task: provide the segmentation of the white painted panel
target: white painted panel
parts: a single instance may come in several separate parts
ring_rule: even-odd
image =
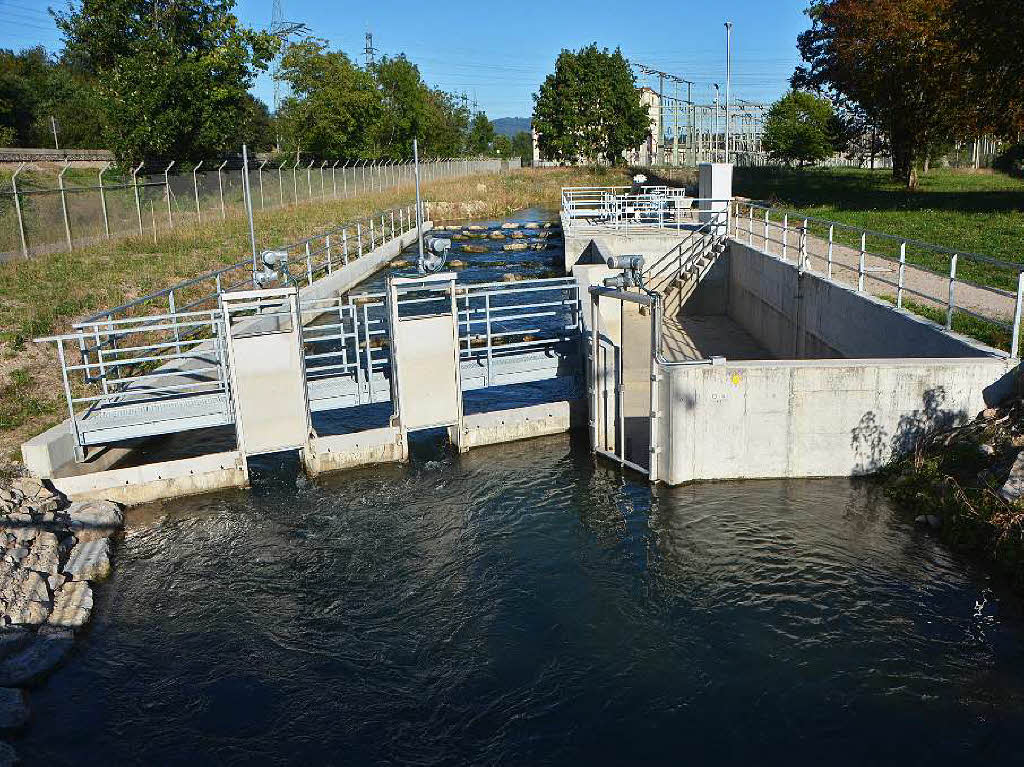
[[[237,408],[242,424],[246,453],[250,455],[279,451],[304,446],[307,436],[307,416],[301,350],[297,332],[273,333],[232,339]]]
[[[444,315],[403,319],[396,323],[396,346],[398,353],[398,372],[402,426],[411,430],[436,426],[457,424],[459,420],[459,391],[457,381],[456,361],[458,357],[453,315]]]

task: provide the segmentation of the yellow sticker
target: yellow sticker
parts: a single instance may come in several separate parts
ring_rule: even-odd
[[[741,378],[739,374],[734,374],[731,379],[731,381],[734,386],[738,386],[741,382]]]

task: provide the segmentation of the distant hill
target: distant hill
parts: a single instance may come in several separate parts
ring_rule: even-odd
[[[520,117],[508,117],[504,118],[499,118],[491,121],[496,134],[512,137],[519,132],[529,132],[531,128],[531,119]]]

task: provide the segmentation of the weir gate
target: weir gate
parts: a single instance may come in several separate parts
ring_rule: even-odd
[[[444,427],[459,450],[587,426],[594,453],[666,484],[713,479],[842,476],[874,472],[929,430],[971,418],[1014,390],[1024,286],[1020,265],[1007,265],[1017,294],[964,279],[965,254],[952,253],[948,276],[917,252],[924,245],[861,230],[854,235],[732,197],[730,166],[702,166],[700,198],[666,187],[565,189],[561,214],[567,278],[465,284],[451,274],[389,279],[385,291],[340,297],[319,289],[346,270],[360,269],[359,280],[371,273],[362,258],[320,281],[306,246],[306,287],[218,292],[216,308],[80,323],[73,334],[56,337],[70,418],[48,440],[71,440],[80,462],[46,475],[67,495],[137,501],[246,484],[248,456],[297,448],[309,473],[407,458],[409,431]],[[89,461],[142,439],[212,427],[234,429],[236,448],[189,459],[98,470]],[[504,386],[569,379],[587,394],[524,407],[465,413],[465,395],[475,390],[505,391]],[[335,434],[316,428],[317,418],[367,405],[390,407],[388,425]],[[1008,334],[1007,353],[952,331],[960,315],[979,315]],[[627,255],[645,257],[638,284],[621,284],[607,259]],[[894,247],[871,246],[874,236]]]

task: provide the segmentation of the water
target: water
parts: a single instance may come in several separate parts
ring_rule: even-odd
[[[32,696],[34,724],[17,746],[29,763],[222,763],[605,764],[643,761],[957,764],[1019,755],[1019,734],[1024,726],[1024,652],[1021,623],[980,574],[894,514],[869,485],[843,480],[722,483],[658,490],[591,459],[585,445],[554,437],[451,455],[436,444],[418,444],[412,464],[343,473],[310,484],[281,459],[265,461],[252,490],[174,501],[133,511],[112,580],[98,589],[95,621],[66,665]]]
[[[28,764],[520,764],[727,763],[928,764],[1019,763],[1024,717],[1024,626],[1016,606],[981,572],[896,515],[871,483],[844,480],[720,483],[652,490],[644,480],[593,460],[583,440],[562,436],[478,449],[458,457],[429,432],[413,444],[412,462],[304,480],[292,456],[254,461],[253,489],[177,500],[132,510],[112,579],[97,588],[94,618],[68,662],[31,696],[33,724],[13,742]]]

